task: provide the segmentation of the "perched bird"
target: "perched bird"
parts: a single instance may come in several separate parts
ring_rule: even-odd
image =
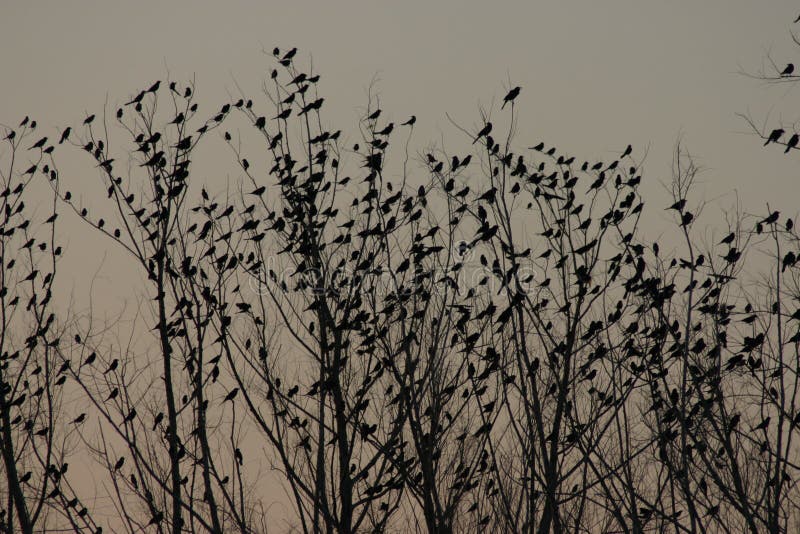
[[[143,99],[146,93],[145,91],[140,91],[133,99],[125,104],[126,105],[139,104]]]
[[[479,131],[476,137],[473,142],[474,145],[478,140],[487,135],[492,131],[492,124],[491,122],[487,122],[485,126]]]
[[[416,116],[412,115],[407,121],[401,124],[402,126],[406,126],[407,125],[412,126],[415,124],[416,120]]]
[[[729,234],[724,238],[720,241],[720,244],[729,244],[733,242],[735,238],[735,234],[736,233],[732,232]]]
[[[798,141],[800,141],[800,135],[799,137],[797,133],[794,133],[790,138],[787,143],[786,146],[784,153],[787,153],[798,145]]]
[[[792,75],[794,71],[794,67],[793,63],[788,63],[784,69],[781,73],[781,76],[788,76]]]
[[[777,142],[780,138],[785,132],[785,130],[781,128],[779,128],[772,130],[772,131],[769,135],[764,145],[765,146],[771,142]]]
[[[670,210],[682,211],[686,204],[686,199],[679,199],[679,200],[667,208],[665,209]]]
[[[154,419],[154,423],[152,428],[153,432],[163,420],[164,418],[164,414],[163,412],[159,412],[155,417]]]
[[[501,109],[503,109],[507,103],[511,102],[512,103],[517,97],[520,93],[521,87],[517,86],[512,88],[504,98],[503,105],[502,103]]]
[[[775,223],[778,219],[780,215],[780,211],[775,211],[771,213],[771,214],[761,221],[763,225],[764,224],[768,224],[767,225]]]
[[[119,360],[118,359],[114,359],[111,363],[109,367],[104,373],[105,374],[111,373],[117,369],[119,364]]]
[[[29,150],[32,150],[37,148],[41,149],[47,141],[48,137],[44,137],[40,139],[37,142],[29,148]]]
[[[768,415],[760,424],[753,428],[754,431],[759,430],[765,430],[768,428],[771,419]]]

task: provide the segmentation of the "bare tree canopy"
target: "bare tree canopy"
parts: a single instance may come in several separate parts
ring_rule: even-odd
[[[137,88],[119,109],[94,111],[52,135],[30,118],[0,130],[0,322],[0,531],[5,532],[360,532],[625,532],[791,532],[800,527],[800,264],[800,241],[792,219],[777,211],[728,213],[723,224],[713,222],[697,188],[700,169],[683,144],[676,144],[667,205],[654,205],[642,196],[644,149],[632,144],[603,159],[580,157],[544,141],[517,138],[518,110],[529,90],[509,83],[500,100],[469,123],[450,117],[449,143],[413,149],[416,115],[393,123],[372,87],[357,125],[341,129],[328,124],[322,78],[294,49],[274,49],[261,94],[240,94],[209,112],[200,108],[194,82],[154,81]],[[140,277],[136,290],[140,300],[130,323],[54,303],[62,213],[79,218],[87,235],[127,258]],[[799,136],[782,123],[765,129],[746,116],[757,135],[752,149],[797,151]],[[208,190],[199,159],[215,146],[229,155],[231,178],[223,190]],[[758,74],[777,84],[797,81],[791,62]],[[645,234],[641,222],[654,214],[671,220],[657,239]],[[79,484],[69,461],[92,464],[96,487]],[[58,164],[60,153],[80,154],[84,173],[78,177]],[[266,496],[266,478],[281,486]],[[283,511],[271,507],[280,491]]]

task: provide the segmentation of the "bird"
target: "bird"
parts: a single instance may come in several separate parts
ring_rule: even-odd
[[[155,417],[154,419],[154,423],[152,428],[153,432],[163,420],[164,418],[164,414],[163,412],[159,412]]]
[[[785,132],[785,130],[781,128],[779,128],[772,130],[772,131],[769,135],[764,145],[765,146],[771,142],[777,142],[780,138]]]
[[[66,141],[69,136],[71,132],[71,127],[67,127],[62,133],[58,144],[62,144],[65,140]]]
[[[273,118],[273,120],[279,119],[282,120],[286,120],[289,116],[291,114],[292,110],[291,108],[286,108]]]
[[[767,225],[775,223],[778,219],[780,215],[780,211],[775,211],[761,221],[762,224],[767,224]]]
[[[146,93],[145,91],[140,91],[133,99],[125,104],[126,105],[139,104],[143,99]]]
[[[223,402],[229,401],[233,401],[233,400],[239,392],[239,388],[237,387],[233,389],[225,396]]]
[[[784,69],[781,73],[781,76],[791,76],[794,71],[794,67],[793,63],[788,63]]]
[[[478,133],[472,144],[474,144],[481,138],[489,134],[492,130],[492,124],[491,122],[487,122],[486,124]]]
[[[187,150],[191,147],[192,137],[193,136],[189,136],[187,137],[182,139],[172,148],[175,148],[179,150]]]
[[[296,54],[297,53],[297,49],[296,47],[291,49],[284,55],[282,59],[285,60],[289,60],[293,58]]]
[[[521,87],[517,86],[512,88],[504,98],[503,105],[502,103],[501,109],[503,109],[507,103],[511,102],[512,103],[517,97],[520,93]]]
[[[623,158],[626,157],[632,153],[632,145],[628,144],[622,156]]]
[[[735,234],[736,233],[732,232],[731,233],[721,240],[719,244],[729,244],[733,242],[735,238]]]
[[[167,124],[176,124],[176,125],[180,124],[184,121],[185,117],[183,113],[184,112],[180,112],[172,121]]]
[[[786,147],[784,153],[787,153],[798,145],[798,141],[800,141],[800,136],[796,133],[794,133],[786,143]]]
[[[679,200],[667,208],[665,209],[670,210],[682,211],[686,204],[686,199],[679,199]]]
[[[34,150],[32,149],[40,148],[41,149],[47,141],[48,137],[44,137],[40,139],[37,142],[29,148],[29,150]]]
[[[412,115],[408,120],[401,124],[401,126],[407,126],[405,125],[412,126],[415,124],[416,120],[416,116],[414,115]]]
[[[84,125],[90,125],[93,121],[95,119],[95,115],[93,114],[89,115],[83,122]]]
[[[766,430],[768,427],[770,423],[771,417],[767,416],[760,424],[753,428],[753,431],[760,430]]]

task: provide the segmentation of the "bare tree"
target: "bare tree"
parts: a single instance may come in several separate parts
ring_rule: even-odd
[[[0,445],[2,465],[0,528],[4,532],[32,532],[70,526],[76,531],[94,528],[92,516],[77,496],[67,477],[69,455],[75,443],[75,437],[86,418],[86,413],[68,414],[63,405],[65,384],[71,371],[69,363],[63,359],[62,351],[69,342],[65,337],[65,320],[56,318],[52,299],[57,263],[62,248],[56,245],[57,205],[55,195],[50,201],[44,218],[35,203],[35,177],[42,176],[57,188],[59,179],[50,162],[54,146],[45,135],[34,142],[37,122],[26,117],[17,128],[4,131],[0,173],[0,291]]]
[[[286,528],[304,532],[465,531],[531,532],[786,532],[797,526],[798,332],[798,238],[792,221],[772,209],[764,216],[731,215],[713,245],[704,244],[697,229],[708,214],[692,195],[699,169],[678,145],[668,206],[646,206],[640,192],[643,170],[630,144],[609,161],[582,160],[544,143],[516,145],[518,86],[509,90],[497,112],[482,112],[476,128],[459,127],[464,145],[456,154],[434,146],[415,154],[409,149],[416,119],[394,124],[372,93],[352,145],[326,122],[319,74],[300,65],[295,50],[278,51],[261,99],[236,98],[202,120],[193,88],[157,82],[137,92],[109,119],[91,115],[60,139],[87,153],[105,198],[90,210],[63,188],[45,138],[28,152],[39,157],[27,173],[17,171],[17,148],[32,128],[28,122],[7,138],[12,154],[4,179],[3,280],[2,420],[6,531],[28,531],[51,510],[75,530],[96,526],[64,480],[65,453],[76,425],[96,424],[97,435],[82,432],[82,444],[106,468],[116,511],[113,527],[130,532],[264,532],[270,523],[253,466],[261,460],[272,468],[286,489],[293,513]],[[146,280],[129,342],[90,314],[74,325],[68,345],[50,309],[57,198],[131,260]],[[221,138],[235,157],[241,179],[223,190],[211,190],[196,179],[194,161],[205,143]],[[46,240],[34,235],[21,200],[28,183],[43,174],[55,195]],[[88,411],[60,424],[62,386],[68,378]],[[674,220],[657,242],[643,234],[639,221],[654,214]],[[763,137],[793,149],[797,143],[774,132]],[[20,341],[18,324],[31,334]]]

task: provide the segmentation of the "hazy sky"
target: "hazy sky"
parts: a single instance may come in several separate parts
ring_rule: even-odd
[[[779,65],[800,58],[789,33],[800,6],[787,0],[646,1],[642,0],[489,2],[398,1],[390,2],[209,2],[1,1],[0,12],[0,124],[15,126],[27,113],[37,118],[47,136],[70,125],[76,128],[87,114],[100,111],[107,98],[110,111],[157,79],[196,80],[200,105],[210,114],[237,92],[236,83],[255,96],[273,62],[262,50],[300,48],[300,60],[312,60],[320,75],[326,121],[354,137],[372,79],[389,121],[417,115],[416,149],[441,140],[452,149],[465,147],[465,138],[448,123],[445,112],[470,129],[479,126],[479,106],[496,107],[510,86],[523,86],[517,105],[520,119],[517,147],[531,146],[541,140],[581,159],[610,159],[632,142],[639,158],[649,146],[643,190],[646,200],[666,203],[658,181],[669,180],[672,148],[679,133],[707,171],[701,176],[706,190],[698,193],[725,206],[735,203],[734,190],[746,211],[764,213],[765,203],[790,215],[798,211],[797,153],[785,156],[775,147],[763,148],[736,113],[749,111],[760,123],[769,115],[768,127],[790,127],[800,113],[791,114],[798,88],[771,87],[742,75],[739,70],[759,71],[769,51]],[[94,236],[85,226],[63,226],[68,274],[93,274],[102,260],[85,256]],[[106,258],[100,291],[119,291],[116,275],[124,259]],[[230,152],[220,152],[220,167],[230,169],[231,176],[202,175],[202,180],[220,188],[237,172]],[[658,206],[648,206],[651,227],[670,216]],[[84,279],[72,288],[79,301],[86,287]],[[67,184],[89,177],[65,176]]]
[[[30,112],[49,128],[78,124],[86,111],[100,109],[107,96],[112,106],[168,72],[176,80],[196,76],[201,99],[210,112],[235,90],[234,80],[254,94],[270,63],[262,49],[298,47],[322,74],[327,105],[326,116],[345,130],[352,127],[370,82],[376,75],[384,109],[399,119],[413,113],[420,117],[418,143],[454,134],[443,113],[448,112],[464,124],[477,124],[477,105],[499,101],[510,83],[524,87],[520,101],[520,144],[544,139],[580,156],[600,158],[632,142],[637,147],[651,146],[647,167],[650,179],[667,177],[670,149],[679,132],[708,169],[705,177],[716,193],[739,189],[755,209],[768,200],[778,203],[793,191],[797,178],[790,168],[792,157],[778,158],[775,151],[760,150],[757,141],[741,133],[747,129],[734,113],[752,110],[758,119],[793,96],[784,88],[770,88],[737,74],[740,67],[756,71],[769,48],[779,63],[792,60],[789,31],[799,8],[790,1],[561,1],[520,2],[105,2],[4,2],[0,10],[0,63],[2,70],[0,122],[11,125]]]
[[[329,126],[356,140],[371,81],[387,121],[419,116],[411,151],[415,152],[435,142],[454,152],[463,151],[470,141],[449,123],[446,113],[473,132],[480,127],[479,107],[494,111],[493,120],[502,120],[497,108],[509,87],[519,85],[517,150],[542,141],[582,160],[610,159],[631,142],[639,159],[646,153],[643,193],[647,202],[645,226],[654,238],[673,214],[660,209],[669,201],[660,184],[669,180],[672,151],[679,134],[705,170],[697,195],[726,208],[739,203],[745,212],[766,213],[766,205],[797,216],[798,182],[794,154],[784,156],[778,147],[764,148],[737,113],[748,112],[767,129],[781,124],[789,131],[800,114],[791,108],[800,85],[771,86],[742,74],[763,69],[768,53],[781,68],[800,52],[791,42],[792,23],[800,9],[790,1],[761,2],[737,0],[647,2],[639,0],[587,1],[551,1],[527,2],[171,2],[4,2],[0,8],[1,124],[14,126],[28,113],[39,120],[43,133],[55,137],[67,124],[76,128],[87,114],[101,112],[107,99],[109,113],[157,79],[196,80],[200,110],[209,116],[241,89],[263,104],[260,86],[274,64],[269,52],[275,46],[300,49],[299,64],[312,63],[322,77],[320,89],[326,100],[324,116]],[[106,297],[125,296],[134,284],[118,284],[119,275],[131,266],[120,254],[104,256],[95,234],[66,213],[61,220],[61,241],[65,249],[61,281],[79,302],[87,301],[90,279],[99,272],[93,291]],[[232,154],[218,142],[199,151],[211,164],[195,165],[192,179],[218,191],[239,178]],[[57,154],[65,186],[80,196],[99,179],[79,151],[59,150]],[[112,129],[111,140],[125,137]],[[727,230],[714,225],[715,236]]]
[[[265,50],[293,47],[322,74],[321,90],[326,98],[325,119],[354,137],[372,79],[388,119],[403,120],[413,113],[419,117],[414,148],[441,141],[451,150],[465,147],[465,138],[448,123],[445,112],[470,129],[479,127],[478,106],[496,106],[510,86],[520,85],[518,148],[543,140],[580,159],[609,159],[631,142],[640,158],[648,147],[643,192],[651,205],[665,200],[659,181],[668,180],[673,146],[679,133],[705,169],[703,196],[732,206],[736,190],[745,210],[764,212],[766,202],[790,215],[796,211],[798,177],[793,163],[797,156],[784,156],[775,146],[765,150],[736,113],[749,111],[761,122],[770,114],[769,128],[782,120],[788,129],[796,117],[790,109],[797,89],[769,86],[741,75],[739,70],[759,71],[768,51],[781,65],[795,58],[789,32],[799,9],[794,2],[737,0],[648,2],[639,0],[523,2],[142,2],[4,2],[0,8],[1,124],[14,125],[26,114],[34,115],[51,136],[68,125],[78,126],[87,113],[101,111],[106,98],[111,111],[157,79],[197,80],[198,100],[209,115],[237,92],[236,83],[255,97],[273,62]],[[67,270],[87,267],[81,233],[65,235]],[[236,175],[200,176],[213,189]],[[220,169],[236,173],[230,152],[220,153]],[[670,215],[659,209],[650,211],[649,225],[656,226]],[[84,176],[64,176],[71,188]],[[104,267],[114,272],[113,258]]]

